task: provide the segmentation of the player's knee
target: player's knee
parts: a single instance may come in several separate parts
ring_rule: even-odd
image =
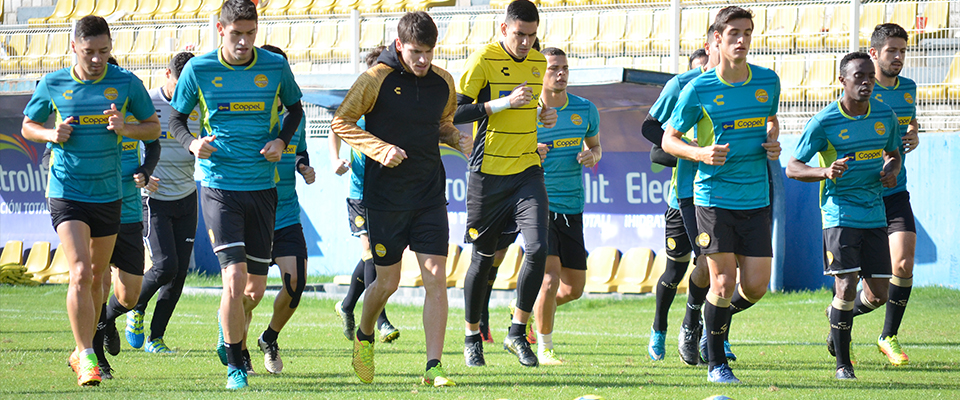
[[[547,248],[542,242],[536,241],[537,242],[531,241],[533,242],[526,243],[524,255],[530,259],[534,266],[544,266],[546,261],[547,255]]]
[[[94,275],[92,269],[88,267],[86,268],[82,267],[82,263],[78,263],[74,268],[72,268],[69,274],[71,284],[83,287],[91,287],[94,283]],[[103,281],[98,281],[99,283]]]
[[[749,300],[754,303],[764,296],[767,291],[767,284],[759,284],[745,285],[742,281],[740,284],[741,295],[745,298]]]
[[[570,289],[569,294],[565,297],[568,297],[568,301],[576,300],[582,297],[584,290],[583,286],[571,286]]]
[[[837,276],[835,280],[835,286],[836,296],[846,301],[853,301],[856,299],[857,289],[857,279],[848,279],[845,277]]]
[[[542,288],[546,290],[549,293],[554,294],[558,291],[561,281],[558,273],[552,272],[545,272],[543,279]]]

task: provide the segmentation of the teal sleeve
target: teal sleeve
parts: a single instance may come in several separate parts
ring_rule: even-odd
[[[46,78],[40,80],[30,100],[24,110],[24,115],[31,120],[42,124],[46,122],[50,114],[53,110],[53,103],[46,84]]]
[[[284,106],[288,106],[292,105],[300,100],[302,96],[302,92],[296,82],[293,74],[288,63],[283,63],[281,75],[281,80],[279,97]]]
[[[297,134],[299,138],[298,143],[296,149],[296,154],[307,150],[306,135],[305,131],[306,127],[306,117],[302,118],[298,129]]]
[[[173,109],[183,114],[189,115],[196,106],[199,100],[199,89],[196,76],[192,67],[192,63],[188,62],[182,71],[175,88],[170,104]]]
[[[775,85],[772,93],[770,93],[768,97],[770,101],[772,101],[771,111],[769,116],[774,116],[778,113],[780,90],[781,92],[780,80],[777,75]]]
[[[805,163],[809,162],[813,156],[827,148],[827,142],[825,134],[817,118],[812,118],[804,128],[801,138],[798,142],[794,157],[799,160]]]
[[[683,132],[687,132],[695,126],[703,116],[701,105],[693,84],[688,84],[681,91],[677,104],[671,114],[669,125],[678,131]]]
[[[664,122],[670,117],[670,114],[674,109],[677,100],[680,94],[681,90],[677,76],[673,76],[666,84],[662,90],[658,98],[648,113],[657,121]]]
[[[138,120],[144,120],[155,114],[155,108],[148,92],[145,88],[142,81],[138,77],[134,76],[130,83],[128,98],[128,107],[127,111],[131,114]]]
[[[597,108],[594,104],[590,103],[588,120],[588,124],[587,131],[585,137],[592,137],[596,136],[599,132],[599,121],[600,123],[599,113]]]

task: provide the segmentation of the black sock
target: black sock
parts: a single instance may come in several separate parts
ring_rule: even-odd
[[[865,314],[869,313],[875,310],[875,307],[862,301],[862,290],[857,292],[853,314],[854,317]]]
[[[426,365],[426,370],[428,371],[432,368],[436,366],[440,365],[440,360],[434,359],[429,359]]]
[[[383,325],[385,323],[389,323],[386,313],[384,308],[379,315],[377,321],[377,326],[379,327]]]
[[[225,343],[227,354],[228,365],[238,369],[244,370],[243,361],[243,352],[241,342],[233,344]]]
[[[694,284],[691,279],[688,288],[688,296],[686,306],[686,311],[683,322],[683,326],[691,329],[701,325],[701,312],[707,294],[709,290],[709,286],[701,288]]]
[[[658,285],[656,294],[655,313],[653,323],[653,330],[658,331],[667,331],[669,310],[677,292],[677,285],[667,281],[661,276]],[[676,261],[668,259],[666,263],[676,263]]]
[[[889,299],[886,305],[886,312],[884,326],[881,335],[882,338],[897,335],[902,321],[912,288],[912,286],[901,287],[891,283],[889,287]]]
[[[707,344],[709,367],[711,371],[716,367],[727,362],[723,346],[724,339],[730,319],[730,307],[724,307],[722,308],[707,302],[703,306],[704,312],[704,335],[708,335]]]
[[[368,335],[363,333],[361,329],[358,327],[356,336],[358,340],[373,343],[375,338],[373,334]]]
[[[263,332],[261,336],[264,341],[268,343],[272,343],[277,341],[278,335],[280,333],[272,329],[272,327],[268,325],[267,329]]]
[[[526,324],[524,324],[512,323],[509,329],[509,333],[507,333],[511,336],[520,336],[525,335],[526,329]]]
[[[248,349],[243,349],[242,351],[242,355],[244,359],[245,360],[249,360],[251,359],[250,354]]]
[[[341,307],[344,311],[351,312],[353,311],[363,292],[366,286],[364,279],[364,260],[360,260],[354,270],[351,276],[351,282],[346,295],[342,302]]]
[[[464,340],[465,345],[469,346],[475,343],[482,342],[482,337],[479,333],[475,335],[466,335],[465,338],[465,342]]]
[[[114,294],[111,294],[105,309],[106,317],[108,323],[115,323],[116,319],[131,310],[121,304]]]
[[[493,289],[492,287],[495,281],[499,266],[492,266],[488,275],[488,285],[486,289],[482,304],[480,319],[481,331],[483,331],[483,327],[489,327],[489,304]]]
[[[99,363],[105,363],[106,359],[104,351],[104,328],[106,325],[106,314],[104,310],[106,307],[105,303],[102,307],[100,318],[93,339],[93,349]]]
[[[731,315],[736,314],[749,308],[753,306],[756,303],[751,302],[745,298],[740,294],[739,290],[736,290],[731,301]]]
[[[851,330],[853,322],[853,311],[841,311],[831,306],[829,309],[829,316],[834,345],[836,352],[836,366],[838,369],[842,367],[852,367],[850,356]]]

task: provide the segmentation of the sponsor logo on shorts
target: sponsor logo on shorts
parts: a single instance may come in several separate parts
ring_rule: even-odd
[[[70,125],[104,125],[108,124],[108,116],[100,114],[102,115],[99,115],[72,116],[73,120]]]
[[[365,225],[365,221],[364,217],[360,216],[356,216],[355,221],[354,219],[354,224],[359,228],[363,227],[364,223]]]
[[[835,257],[834,256],[832,252],[828,251],[826,251],[826,255],[827,263],[828,266],[832,264]]]
[[[708,247],[711,241],[710,235],[705,232],[703,232],[698,235],[697,240],[697,244],[702,248]]]
[[[114,100],[118,98],[118,90],[112,87],[108,87],[103,93],[105,97],[109,100]]]
[[[539,78],[541,75],[541,73],[537,66],[533,66],[531,70],[531,74]]]
[[[212,245],[216,243],[215,237],[214,233],[212,229],[208,229],[208,234]]]
[[[764,89],[758,89],[755,93],[755,97],[758,101],[762,103],[766,103],[769,99],[768,94]]]
[[[582,120],[581,116],[575,113],[571,115],[571,121],[573,124],[578,126],[582,124],[583,121]]]
[[[724,130],[734,129],[732,130],[755,128],[765,126],[766,118],[760,117],[755,118],[748,118],[725,122],[721,125]]]
[[[195,110],[194,110],[190,113],[189,118],[189,120],[193,121],[197,121],[199,118],[199,113]]]
[[[282,154],[296,154],[296,145],[287,145]]]
[[[379,243],[375,245],[375,249],[376,253],[379,257],[384,257],[386,254],[386,249],[384,245]]]
[[[908,116],[904,117],[898,117],[898,121],[899,125],[908,125],[912,119],[912,117]]]
[[[217,106],[218,111],[241,112],[259,112],[265,110],[265,102],[230,102],[228,103],[218,103]]]
[[[123,142],[122,145],[122,151],[130,151],[137,150],[139,142],[137,141],[135,142]]]
[[[874,127],[877,134],[882,136],[886,133],[886,129],[885,125],[881,122],[880,123],[879,121],[875,123]]]
[[[581,146],[581,138],[570,138],[566,139],[560,139],[553,141],[552,148],[573,147],[577,147]]]
[[[257,87],[262,88],[266,87],[268,85],[269,81],[267,77],[263,74],[259,74],[254,77],[254,82]]]
[[[882,157],[883,153],[883,149],[876,149],[872,150],[859,151],[852,154],[847,154],[846,157],[848,157],[855,161],[862,161],[878,159]]]
[[[676,247],[676,243],[675,239],[671,238],[667,238],[666,241],[666,246],[668,250],[674,250]]]
[[[909,93],[904,93],[904,99],[907,103],[911,104],[915,103],[914,102],[913,96]]]
[[[476,228],[470,228],[468,231],[468,233],[469,237],[473,240],[475,240],[478,238],[479,234],[479,233]]]

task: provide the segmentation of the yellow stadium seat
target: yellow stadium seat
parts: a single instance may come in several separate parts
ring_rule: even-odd
[[[327,20],[323,20],[316,28],[313,41],[312,49],[309,50],[309,56],[312,61],[328,60],[332,54],[336,53],[336,58],[345,58],[349,57],[349,51],[344,44],[350,42],[349,33],[350,21],[341,21],[331,19]]]
[[[180,32],[179,38],[173,53],[173,55],[182,51],[186,51],[191,48],[196,48],[201,42],[201,35],[205,34],[209,35],[208,27],[204,26],[196,26],[192,27],[184,27]],[[168,59],[164,64],[169,63]]]
[[[384,41],[385,21],[380,18],[374,18],[361,22],[361,33],[359,43],[361,50],[368,50],[378,46],[382,45]]]
[[[97,0],[93,9],[90,14],[99,16],[106,17],[114,13],[116,9],[117,5],[117,0]],[[78,17],[83,17],[82,15]]]
[[[600,31],[599,27],[600,11],[585,11],[577,14],[577,18],[573,20],[573,32],[570,38],[568,48],[570,53],[576,55],[592,55],[596,52],[597,44],[597,37]]]
[[[466,274],[472,262],[472,244],[465,244],[463,249],[461,250],[458,258],[456,267],[451,274],[448,270],[447,287],[454,287],[463,288]]]
[[[606,66],[629,68],[633,68],[633,59],[630,57],[612,57],[606,59]]]
[[[143,28],[137,30],[137,34],[130,52],[122,59],[117,58],[121,65],[145,65],[149,60],[149,58],[155,44],[156,34],[156,30],[153,28]]]
[[[77,20],[92,13],[96,6],[96,2],[93,0],[77,0],[74,6],[72,14],[63,22],[68,22],[68,23],[72,20]],[[51,23],[55,21],[48,20],[47,23]]]
[[[160,3],[155,14],[152,16],[152,20],[170,20],[174,19],[178,10],[180,6],[180,0],[160,0]]]
[[[50,249],[51,245],[50,242],[40,241],[42,242],[35,242],[32,247],[26,261],[25,261],[24,265],[27,269],[26,273],[33,274],[39,273],[45,270],[49,267],[50,259]],[[2,261],[0,265],[4,264]]]
[[[689,9],[682,11],[681,16],[680,49],[682,54],[688,54],[698,49],[703,47],[706,41],[706,32],[709,27],[709,14],[710,10],[704,9]]]
[[[624,42],[611,45],[606,43],[601,43],[600,47],[601,51],[614,50],[618,47],[623,48],[626,54],[638,54],[645,53],[650,47],[654,15],[649,9],[643,9],[629,14],[626,27],[626,32],[624,36]]]
[[[157,11],[161,0],[140,0],[137,4],[137,8],[125,17],[125,19],[136,21],[145,21],[150,20]]]
[[[65,68],[70,61],[69,53],[70,55],[70,34],[67,32],[60,32],[56,33],[52,33],[48,46],[47,55],[42,58],[42,70],[49,71]]]
[[[499,267],[496,279],[493,285],[493,289],[507,290],[516,289],[518,275],[523,263],[523,249],[521,245],[514,243],[507,248],[504,260]]]
[[[272,16],[270,17],[286,15],[287,10],[291,4],[290,0],[268,0],[259,15],[266,16]]]
[[[619,250],[613,247],[597,247],[589,255],[587,261],[586,282],[584,287],[584,291],[598,293],[608,293],[616,291],[616,285],[614,281],[620,261],[621,253]]]
[[[120,30],[112,31],[111,34],[113,37],[113,48],[111,52],[112,55],[119,60],[125,55],[130,52],[133,46],[135,30],[127,29],[125,30]]]
[[[453,243],[448,243],[448,253],[446,258],[445,267],[445,279],[449,282],[450,278],[456,274],[456,270],[459,265],[459,258],[461,254],[462,249],[460,245]],[[449,287],[449,283],[447,286]]]
[[[804,91],[802,87],[804,83],[805,73],[805,65],[806,61],[804,55],[785,55],[781,61],[780,68],[777,72],[781,80],[781,87],[780,102],[802,102],[804,99]]]
[[[216,34],[216,32],[211,33],[209,29],[205,28],[200,30],[199,41],[199,45],[191,50],[187,50],[196,54],[200,54],[208,52],[214,49],[219,47],[220,41],[220,36]],[[211,45],[211,40],[213,42]]]
[[[426,10],[430,9],[434,7],[451,7],[456,5],[456,0],[422,0],[411,5],[411,0],[406,0],[408,10]]]
[[[423,286],[423,282],[419,262],[415,253],[408,248],[403,251],[401,263],[400,286],[409,287],[416,287]]]
[[[116,8],[115,9],[115,13],[123,13],[124,17],[128,14],[133,13],[137,9],[138,5],[138,0],[117,0]]]
[[[222,4],[222,2],[218,0],[202,0],[202,2],[196,13],[196,18],[207,20],[209,19],[211,15],[218,15]]]
[[[640,285],[640,293],[651,293],[655,291],[658,285],[659,280],[665,270],[666,258],[666,254],[662,252],[656,255],[649,273],[644,281]]]
[[[297,62],[308,61],[310,49],[314,39],[314,28],[316,24],[312,22],[299,22],[292,25],[290,36],[290,42],[285,50],[291,62]],[[334,23],[332,26],[335,31],[336,27]]]
[[[926,22],[923,26],[916,26],[916,33],[912,33],[909,37],[908,45],[912,46],[918,44],[922,38],[937,38],[946,37],[949,33],[948,29],[950,12],[949,7],[950,2],[926,2],[923,13],[923,16],[919,19]]]
[[[623,53],[623,43],[627,25],[627,13],[614,11],[615,12],[604,12],[600,14],[599,21],[599,26],[603,28],[599,30],[599,34],[597,40],[597,51],[599,55],[617,56]]]
[[[767,7],[755,6],[750,8],[750,10],[754,15],[753,22],[754,20],[754,29],[752,33],[751,49],[762,49],[766,47],[767,17],[768,16]],[[709,22],[712,25],[715,16],[714,14]]]
[[[166,84],[167,80],[166,73],[166,68],[161,68],[153,71],[151,79],[152,86],[153,88],[162,87]],[[149,260],[149,253],[146,258]]]
[[[466,63],[467,59],[465,57],[464,59],[448,60],[447,65],[447,70],[452,72],[456,72],[453,76],[457,76],[457,73],[463,72],[466,67]]]
[[[822,54],[812,56],[811,65],[804,83],[806,100],[820,102],[830,102],[836,100],[842,90],[837,79],[837,60],[835,54]]]
[[[333,12],[335,6],[336,0],[314,0],[306,14],[310,15],[314,15],[329,14]]]
[[[779,73],[775,67],[776,56],[772,55],[760,55],[754,56],[749,60],[750,63],[766,68],[773,70]]]
[[[514,0],[490,0],[489,3],[489,7],[493,9],[505,9],[508,4]]]
[[[172,27],[166,27],[161,29],[156,33],[155,38],[156,42],[153,49],[150,50],[149,56],[144,63],[132,63],[129,67],[130,70],[136,66],[145,66],[147,63],[159,65],[164,65],[168,64],[173,52],[179,48],[175,39],[180,31]],[[199,28],[195,30],[191,30],[189,35],[184,35],[187,40],[197,41],[197,37]]]
[[[5,50],[10,57],[6,59],[0,59],[0,70],[6,73],[6,72],[19,71],[19,57],[23,55],[27,50],[27,34],[13,34],[10,38],[4,45]]]
[[[42,66],[42,60],[45,54],[46,54],[49,35],[45,33],[38,33],[40,34],[31,35],[31,40],[24,57],[19,60],[19,67],[23,70],[39,70]]]
[[[18,74],[4,74],[0,79],[0,80],[9,81],[20,80],[22,75]]]
[[[823,32],[825,23],[825,13],[824,6],[812,6],[802,7],[800,13],[800,18],[795,31],[796,36],[795,41],[798,48],[809,50],[821,49],[824,44],[825,33]]]
[[[386,0],[358,0],[357,8],[360,12],[365,14],[369,13],[370,14],[377,13],[381,10],[381,6]]]
[[[312,6],[313,6],[314,0],[290,0],[290,4],[286,11],[285,15],[290,16],[305,15],[309,14]]]
[[[50,281],[53,283],[69,283],[69,277],[70,269],[62,246],[58,246],[48,268],[38,273],[34,274],[33,280],[43,283]]]
[[[783,51],[792,51],[795,37],[794,32],[797,24],[798,14],[798,9],[794,6],[780,6],[767,10],[771,17],[767,25],[765,45],[768,49]]]
[[[566,51],[572,33],[573,13],[556,13],[549,16],[546,21],[546,29],[540,40],[541,48],[552,47],[556,47]]]
[[[277,47],[284,50],[289,46],[291,38],[291,25],[286,23],[274,25],[271,29],[270,32],[266,39],[266,43]]]
[[[917,2],[913,1],[906,1],[902,2],[897,2],[894,6],[892,16],[889,21],[904,28],[908,33],[910,37],[915,36],[916,32],[915,32],[918,13],[917,11],[918,7]]]
[[[661,61],[660,57],[656,56],[643,56],[635,58],[634,63],[634,68],[642,70],[653,71],[661,71]]]
[[[930,102],[931,101],[941,101],[950,98],[955,99],[960,97],[960,52],[957,52],[954,56],[947,73],[941,83],[937,84],[918,86],[917,93],[919,100]]]
[[[886,3],[868,3],[863,6],[863,10],[861,12],[861,22],[859,34],[859,39],[860,47],[869,47],[872,34],[876,26],[885,22],[886,18]]]
[[[203,0],[181,0],[180,5],[177,11],[173,14],[173,19],[190,19],[195,18],[203,5]]]
[[[407,0],[384,0],[380,6],[381,12],[386,13],[395,13],[403,11],[408,10],[407,6]]]
[[[333,7],[333,14],[349,14],[353,9],[357,9],[359,5],[359,0],[337,0]]]
[[[296,74],[307,74],[312,72],[312,63],[308,61],[303,61],[305,62],[300,62],[292,64],[291,67],[292,72]]]
[[[139,78],[140,78],[145,88],[151,88],[152,80],[151,81],[152,75],[152,70],[148,69],[136,69],[131,71]]]
[[[831,49],[837,49],[844,50],[849,47],[850,25],[850,17],[851,5],[847,4],[841,4],[833,7],[833,14],[827,28],[827,33],[824,42],[824,46]],[[864,20],[863,15],[861,15],[861,23]]]
[[[23,246],[23,241],[10,240],[4,244],[2,253],[0,253],[0,266],[10,264],[22,264]]]
[[[580,67],[601,67],[606,65],[606,57],[590,57],[588,58],[584,58],[580,59],[578,64],[575,66]]]
[[[334,277],[333,283],[339,285],[350,285],[352,280],[352,275],[338,275]]]
[[[443,37],[437,43],[435,54],[440,57],[460,57],[464,56],[465,43],[470,32],[470,28],[471,16],[467,15],[456,15],[452,17]]]
[[[74,0],[58,0],[51,15],[47,17],[35,18],[31,18],[28,20],[28,24],[35,25],[46,23],[64,23],[72,13],[74,6]]]
[[[483,14],[475,17],[466,41],[467,49],[468,54],[476,51],[492,41],[494,37],[499,35],[499,29],[500,25],[495,14]]]
[[[659,10],[654,13],[654,30],[651,36],[651,50],[658,53],[670,53],[672,44],[668,38],[672,37],[672,14],[670,10]]]
[[[642,284],[651,272],[654,256],[653,252],[647,248],[632,248],[623,254],[618,265],[617,271],[611,284],[616,286],[615,290],[620,293],[645,293],[642,289]]]

